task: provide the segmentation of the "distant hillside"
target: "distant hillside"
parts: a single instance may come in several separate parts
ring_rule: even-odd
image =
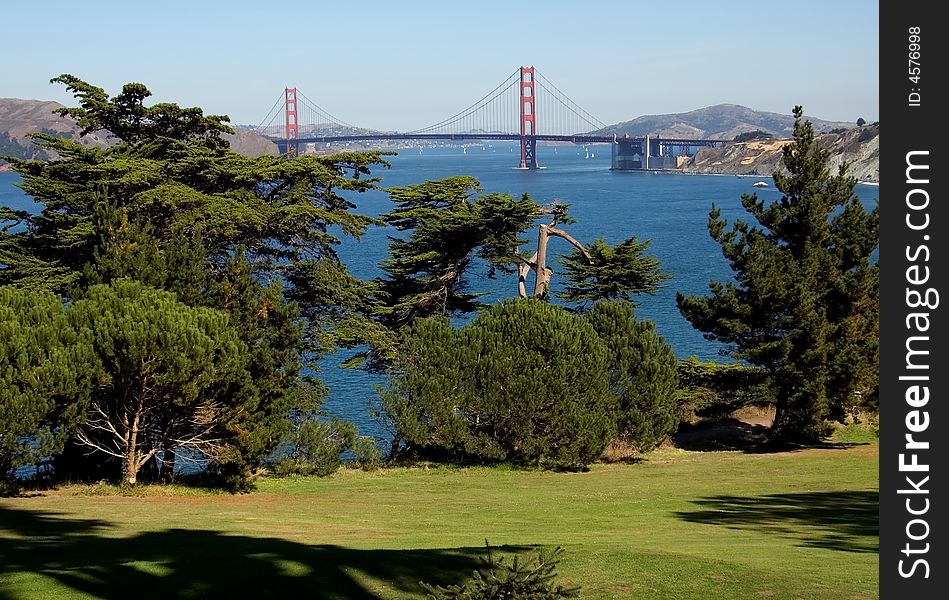
[[[746,175],[758,175],[764,178],[770,177],[775,170],[784,170],[782,148],[792,141],[787,138],[728,143],[721,147],[703,149],[679,168],[682,172]],[[830,151],[829,167],[834,174],[843,160],[849,163],[848,174],[864,182],[879,182],[879,124],[848,129],[842,132],[824,133],[817,136],[817,142],[821,147]]]
[[[794,115],[757,111],[740,105],[728,104],[721,104],[684,113],[642,116],[635,119],[606,127],[591,133],[599,135],[626,135],[639,137],[647,135],[699,139],[716,139],[733,140],[738,134],[756,131],[764,131],[779,137],[787,138],[793,135]],[[805,115],[805,119],[811,121],[816,132],[826,132],[834,129],[855,127],[854,122],[844,122],[826,121]]]
[[[72,122],[53,113],[54,109],[63,108],[61,104],[51,101],[27,100],[11,98],[0,98],[0,156],[11,156],[30,159],[45,160],[52,158],[47,151],[33,144],[28,134],[34,132],[70,137],[77,139],[79,130]],[[81,141],[85,146],[104,145],[108,142],[95,134],[84,137]],[[0,172],[9,166],[0,158]]]
[[[55,115],[53,111],[64,106],[54,101],[29,100],[10,98],[0,98],[0,156],[8,155],[23,158],[46,160],[52,158],[47,152],[33,144],[27,134],[37,132],[69,137],[78,140],[86,146],[107,146],[110,142],[106,134],[90,134],[79,139],[79,130],[71,120]],[[262,136],[242,129],[235,129],[235,134],[224,136],[235,151],[246,156],[255,156],[267,154],[274,155],[278,153],[277,146]],[[10,166],[0,159],[0,171]]]

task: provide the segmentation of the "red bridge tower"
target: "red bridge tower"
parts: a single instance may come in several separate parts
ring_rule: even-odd
[[[520,169],[538,169],[536,157],[536,124],[534,67],[522,67],[520,69],[520,131],[521,153]]]
[[[297,142],[298,136],[297,90],[297,88],[285,88],[285,104],[286,126],[285,130],[287,145],[287,151],[293,155],[297,155],[298,146]]]

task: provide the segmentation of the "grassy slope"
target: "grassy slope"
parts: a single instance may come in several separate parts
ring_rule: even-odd
[[[369,598],[423,597],[417,581],[457,582],[476,568],[485,540],[513,551],[538,545],[566,547],[559,571],[564,582],[582,585],[583,598],[742,599],[861,599],[878,597],[877,559],[878,451],[873,443],[842,448],[771,454],[662,450],[635,465],[597,465],[588,473],[521,472],[499,469],[393,469],[370,473],[342,471],[331,477],[263,480],[257,493],[237,496],[147,494],[143,497],[77,495],[69,488],[35,497],[0,500],[0,598],[257,597]]]

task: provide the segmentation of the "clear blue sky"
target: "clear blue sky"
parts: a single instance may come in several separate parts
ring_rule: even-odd
[[[845,121],[879,119],[879,2],[875,0],[680,0],[672,2],[608,1],[420,1],[398,0],[255,2],[240,0],[91,1],[33,0],[8,2],[3,8],[5,58],[0,64],[0,97],[41,99],[76,105],[60,84],[47,83],[60,73],[71,73],[115,95],[127,81],[143,82],[153,91],[153,100],[202,107],[206,113],[230,115],[233,123],[260,124],[285,87],[293,87],[343,121],[368,128],[410,130],[443,120],[481,98],[521,65],[533,65],[570,98],[606,124],[645,115],[684,112],[720,103],[740,104],[753,109],[789,114],[794,105],[802,105],[809,117]]]

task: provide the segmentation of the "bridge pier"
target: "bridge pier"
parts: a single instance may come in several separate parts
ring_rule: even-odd
[[[611,170],[670,170],[678,168],[681,157],[694,155],[695,148],[713,147],[723,145],[726,141],[702,139],[693,140],[683,139],[671,139],[647,136],[643,137],[630,137],[616,138],[612,145],[612,153]]]

